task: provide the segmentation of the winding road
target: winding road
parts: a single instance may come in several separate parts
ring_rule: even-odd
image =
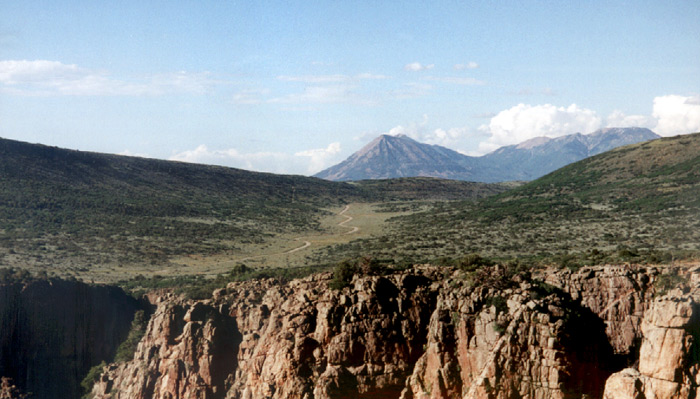
[[[351,227],[345,226],[345,224],[353,220],[353,217],[344,214],[350,207],[349,203],[339,214],[339,215],[344,217],[347,218],[347,219],[339,223],[338,222],[338,226],[350,228],[351,230],[343,234],[347,235],[355,233],[359,231],[361,229],[358,227]]]
[[[291,254],[305,249],[311,246],[313,244],[305,239],[303,245],[283,252],[270,254],[251,256],[235,260],[235,262],[239,262],[266,257],[268,256],[283,255]],[[344,214],[350,209],[350,205],[348,203],[343,210],[338,213],[339,216],[344,216],[345,220],[338,223],[338,226],[351,229],[347,232],[341,234],[346,235],[357,233],[361,228],[357,227],[344,226],[348,223],[353,220],[353,217]],[[297,241],[301,241],[303,238],[299,237],[294,239]]]

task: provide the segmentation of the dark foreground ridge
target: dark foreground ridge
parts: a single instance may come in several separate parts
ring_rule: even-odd
[[[51,399],[78,398],[84,393],[80,383],[91,367],[114,358],[117,348],[126,338],[136,311],[142,309],[142,305],[117,287],[88,285],[81,282],[56,279],[32,279],[28,281],[4,282],[0,286],[0,376],[9,378],[18,390],[30,394],[31,398]]]

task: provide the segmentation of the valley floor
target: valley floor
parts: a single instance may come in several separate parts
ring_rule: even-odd
[[[340,208],[330,209],[330,214],[320,220],[320,229],[306,234],[282,234],[271,237],[260,244],[254,243],[242,245],[240,250],[232,253],[209,255],[194,255],[184,256],[174,259],[164,268],[152,271],[151,273],[165,276],[181,274],[194,274],[215,275],[227,272],[233,267],[240,264],[259,269],[312,266],[323,262],[320,254],[329,248],[339,244],[346,244],[354,240],[370,238],[381,235],[389,218],[407,214],[407,211],[384,211],[380,203],[353,203]],[[144,273],[135,269],[133,273]]]

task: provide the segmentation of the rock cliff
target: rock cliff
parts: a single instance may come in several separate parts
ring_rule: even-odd
[[[531,278],[527,273],[511,273],[500,266],[468,272],[424,266],[383,276],[354,276],[350,286],[340,290],[329,290],[330,272],[287,283],[270,280],[235,283],[216,291],[209,301],[187,301],[170,296],[161,297],[133,360],[107,366],[93,390],[94,398],[237,398],[484,398],[495,399],[695,397],[698,384],[698,322],[696,301],[698,269],[681,270],[680,284],[685,290],[661,294],[658,282],[668,272],[663,268],[626,265],[585,268],[578,271],[545,271]]]
[[[79,282],[53,279],[0,284],[0,375],[2,379],[0,394],[9,397],[20,397],[22,392],[33,398],[78,398],[83,394],[80,382],[91,367],[101,362],[112,359],[117,348],[127,335],[134,313],[141,305],[118,288],[106,286],[93,286]]]

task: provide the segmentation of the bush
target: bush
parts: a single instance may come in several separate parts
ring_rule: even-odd
[[[83,398],[86,399],[90,398],[92,389],[95,383],[99,378],[106,364],[103,360],[100,364],[94,366],[89,370],[87,374],[81,382],[81,386],[84,393]]]
[[[488,259],[481,257],[479,254],[473,253],[468,255],[467,255],[460,260],[458,266],[461,270],[470,271],[476,270],[478,268],[484,266],[490,266],[494,263]]]
[[[329,285],[330,288],[334,290],[339,290],[349,285],[354,275],[358,270],[357,266],[353,262],[349,261],[344,261],[339,264],[335,269],[333,273],[333,278]]]
[[[508,311],[507,301],[503,297],[499,295],[500,296],[494,296],[487,298],[484,304],[485,307],[489,307],[494,306],[496,309],[496,316],[504,312]]]
[[[654,283],[655,292],[654,296],[663,296],[669,291],[679,286],[684,280],[681,276],[674,272],[672,273],[664,274],[660,275]]]
[[[129,333],[125,341],[120,344],[115,355],[114,362],[126,362],[132,359],[138,344],[145,333],[148,322],[148,319],[143,310],[137,310],[134,315]]]

